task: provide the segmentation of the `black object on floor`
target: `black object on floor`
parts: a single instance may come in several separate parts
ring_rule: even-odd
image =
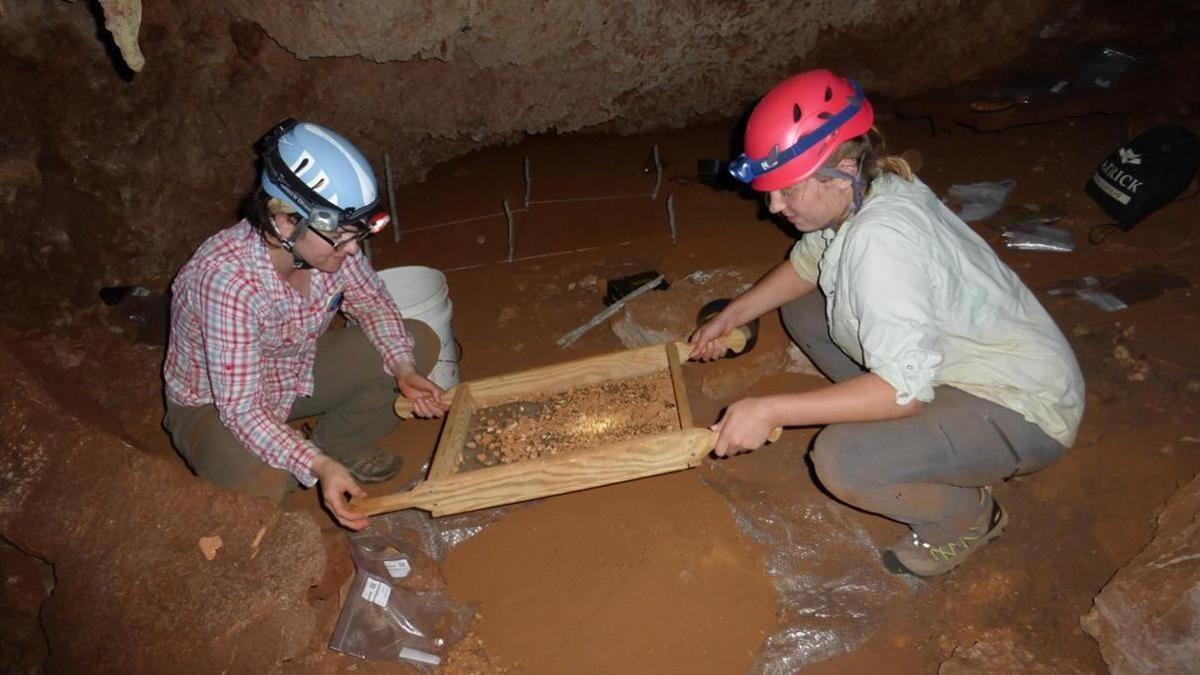
[[[656,271],[650,270],[608,280],[606,286],[606,295],[604,299],[604,305],[609,306],[623,298],[639,288],[652,281],[661,274]],[[664,279],[652,290],[667,290],[671,285]]]
[[[706,303],[697,314],[696,324],[698,328],[715,316],[732,301],[727,298],[719,298]],[[725,358],[734,358],[750,352],[756,344],[760,322],[758,317],[745,325],[749,333],[744,350],[737,354],[728,349]]]
[[[715,189],[722,190],[736,190],[740,188],[741,184],[734,180],[729,173],[727,162],[715,159],[699,159],[697,166],[697,174],[701,183]]]
[[[1114,150],[1104,159],[1085,185],[1085,190],[1115,222],[1117,228],[1125,232],[1154,211],[1175,199],[1191,183],[1200,163],[1200,139],[1184,127],[1165,125],[1152,128]],[[1104,239],[1106,232],[1101,236],[1095,233],[1090,237],[1095,244]]]

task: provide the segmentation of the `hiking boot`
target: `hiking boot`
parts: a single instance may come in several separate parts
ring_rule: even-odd
[[[1000,536],[1008,520],[1007,514],[993,498],[991,509],[959,537],[940,545],[934,545],[920,539],[914,532],[883,553],[883,565],[893,574],[907,574],[923,577],[937,576],[951,571],[963,563],[969,555],[988,542]]]
[[[350,473],[359,483],[376,483],[388,480],[396,476],[403,466],[403,459],[386,450],[379,450],[373,454],[353,460],[346,460],[342,462]]]

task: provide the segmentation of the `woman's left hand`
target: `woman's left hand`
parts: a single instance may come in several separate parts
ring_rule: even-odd
[[[450,407],[442,401],[443,389],[425,377],[414,371],[399,375],[396,379],[397,385],[402,395],[413,403],[413,411],[416,416],[424,418],[441,418]]]
[[[756,398],[746,398],[731,404],[719,422],[709,428],[719,434],[714,452],[720,458],[756,449],[766,443],[772,429],[780,425],[771,418],[769,407],[764,399]]]

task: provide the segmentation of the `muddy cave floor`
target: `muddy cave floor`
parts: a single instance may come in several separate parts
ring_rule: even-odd
[[[447,270],[465,380],[622,349],[612,331],[601,325],[565,351],[553,341],[599,311],[603,280],[650,268],[677,279],[694,270],[747,265],[764,270],[784,256],[792,240],[750,200],[705,186],[693,179],[697,158],[726,156],[731,124],[722,123],[651,135],[535,137],[513,147],[488,149],[434,169],[426,182],[399,188],[397,197],[405,234],[397,245],[387,233],[373,240],[376,268],[418,263]],[[1200,471],[1200,314],[1192,291],[1183,288],[1114,314],[1070,299],[1038,294],[1076,350],[1088,384],[1087,410],[1077,444],[1066,458],[1043,472],[995,487],[1013,519],[1006,534],[949,577],[912,584],[873,619],[874,633],[852,651],[809,666],[805,673],[932,672],[958,646],[981,640],[1009,640],[1061,672],[1103,672],[1099,649],[1077,623],[1107,579],[1151,539],[1155,511],[1178,485]],[[780,495],[809,502],[829,499],[813,481],[803,458],[816,430],[799,429],[763,450],[691,471],[542,500],[515,510],[451,552],[442,569],[455,598],[481,603],[472,643],[490,668],[520,672],[743,672],[766,637],[777,631],[777,597],[763,564],[763,550],[741,534],[723,497],[700,480],[704,472],[732,472]],[[1134,229],[1097,246],[1086,244],[1086,228],[1103,217],[1080,188],[1099,158],[1128,137],[1132,121],[1128,115],[1095,115],[983,134],[950,124],[888,119],[882,125],[893,151],[916,149],[925,161],[918,175],[940,194],[952,183],[1014,178],[1018,185],[1008,202],[1059,205],[1081,245],[1075,254],[1004,251],[995,232],[975,226],[1032,288],[1088,274],[1107,275],[1155,263],[1193,277],[1199,261],[1197,200],[1171,204]],[[161,347],[134,343],[120,321],[98,306],[91,316],[65,320],[61,339],[27,354],[49,374],[91,369],[88,388],[71,393],[83,412],[101,413],[146,452],[175,457],[159,425]],[[507,264],[504,218],[496,216],[443,227],[428,226],[500,211],[501,200],[523,201],[522,159],[531,158],[533,200],[645,193],[655,184],[648,153],[656,142],[667,165],[659,197],[546,203],[516,213],[516,257],[532,259]],[[708,400],[698,387],[704,366],[688,365],[684,370],[697,423],[715,418],[721,407],[739,396],[820,386],[812,375],[772,373],[729,400]],[[431,454],[441,423],[415,420],[401,424],[384,443],[407,459],[405,473],[372,492],[387,492],[414,476]],[[883,546],[905,531],[897,524],[839,505],[845,516]],[[305,662],[316,672],[403,670],[325,652]],[[777,317],[767,316],[758,349],[780,348],[785,339]],[[284,508],[320,511],[316,492],[300,491],[289,497]],[[668,238],[665,196],[673,195],[679,239]],[[1140,365],[1113,356],[1116,345],[1125,345]],[[47,386],[66,386],[71,377],[47,377]],[[819,542],[835,557],[842,542]]]

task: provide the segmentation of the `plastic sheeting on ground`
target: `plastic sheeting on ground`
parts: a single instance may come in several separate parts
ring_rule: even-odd
[[[891,605],[910,594],[912,582],[890,574],[882,566],[877,548],[867,533],[852,518],[852,510],[817,491],[801,493],[797,488],[775,489],[759,480],[749,480],[724,469],[703,471],[701,480],[727,498],[738,526],[746,536],[766,547],[766,567],[779,595],[779,622],[783,627],[764,642],[749,672],[776,675],[795,673],[804,666],[854,649],[872,634]],[[797,462],[794,476],[777,476],[782,485],[810,480],[801,463]]]

